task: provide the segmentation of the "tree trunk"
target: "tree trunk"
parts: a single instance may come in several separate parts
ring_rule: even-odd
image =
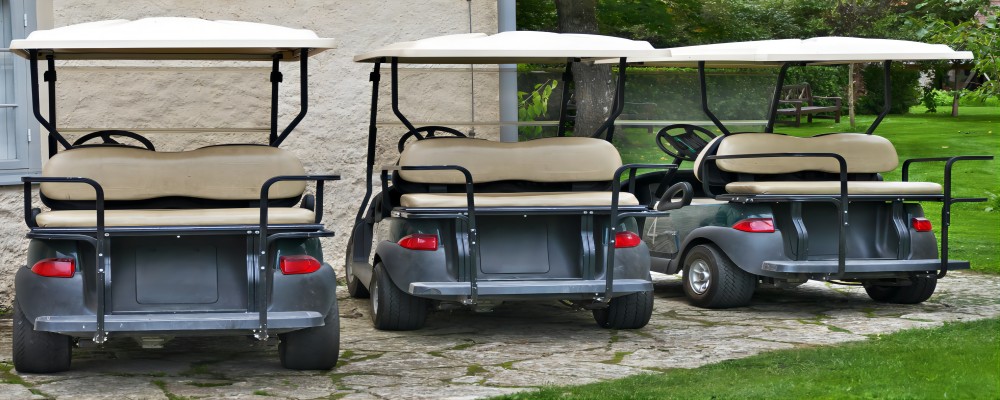
[[[605,122],[610,113],[613,95],[613,89],[611,69],[611,65],[584,65],[580,63],[574,63],[571,70],[574,78],[574,98],[576,106],[576,114],[574,126],[574,136],[590,136],[596,133],[597,129]],[[595,34],[599,33],[596,15],[596,0],[554,0],[556,5],[558,18],[558,31],[564,33],[580,33]]]
[[[850,127],[852,131],[856,128],[855,108],[856,94],[856,85],[855,87],[856,78],[855,74],[856,66],[855,62],[854,63],[849,64],[849,71],[848,100],[848,110]]]
[[[958,117],[960,92],[959,82],[958,79],[959,71],[957,63],[953,66],[953,97],[951,117]]]

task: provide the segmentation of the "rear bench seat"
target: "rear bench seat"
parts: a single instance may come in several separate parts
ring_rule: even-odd
[[[891,142],[880,136],[853,133],[833,134],[804,138],[768,133],[745,133],[715,138],[721,141],[713,154],[718,156],[769,153],[836,153],[845,158],[849,174],[874,178],[876,174],[894,170],[898,165],[898,156]],[[834,158],[790,157],[786,158],[752,158],[715,160],[715,167],[719,170],[737,176],[724,184],[728,194],[749,195],[836,195],[840,194],[840,183],[836,176],[840,171],[838,162]],[[886,182],[872,180],[852,180],[848,182],[848,195],[943,195],[942,185],[930,182]],[[783,180],[774,178],[807,171],[815,171],[834,174],[832,180]],[[696,177],[700,172],[704,157],[717,143],[710,143],[695,162]],[[744,179],[751,176],[752,180]]]
[[[208,147],[185,152],[157,152],[127,147],[98,147],[73,149],[56,154],[44,165],[42,175],[46,177],[86,177],[96,181],[103,187],[106,203],[105,226],[156,226],[257,225],[260,221],[259,199],[262,185],[270,178],[282,175],[306,175],[301,162],[289,153],[275,147],[247,145],[228,145]],[[40,194],[52,210],[38,214],[35,219],[39,227],[96,227],[95,192],[91,186],[79,183],[41,183]],[[304,208],[271,206],[268,212],[268,224],[310,224],[315,222],[314,212]],[[301,181],[276,182],[270,189],[269,199],[285,199],[285,204],[294,204],[305,190],[306,183]],[[186,208],[170,207],[171,199],[182,199]],[[156,200],[157,208],[130,208],[135,205],[149,204]],[[199,208],[190,208],[190,204],[199,204]]]
[[[474,198],[476,207],[554,207],[565,206],[588,207],[609,207],[611,203],[610,183],[617,168],[622,166],[620,155],[613,145],[601,139],[577,137],[553,137],[513,143],[505,143],[469,138],[442,138],[423,140],[408,144],[400,155],[399,166],[459,165],[469,170],[475,184],[502,182],[530,182],[542,184],[530,187],[543,187],[547,184],[579,183],[588,184],[590,190],[477,192]],[[466,208],[466,195],[463,188],[461,192],[441,193],[403,193],[400,199],[400,206],[411,208]],[[410,171],[399,171],[399,177],[407,182],[433,186],[456,186],[465,184],[464,176],[458,171]],[[621,191],[618,204],[624,206],[637,206],[640,202],[630,193]],[[592,190],[599,185],[601,190]]]

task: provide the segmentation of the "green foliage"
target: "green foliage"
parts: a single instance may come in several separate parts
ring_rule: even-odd
[[[897,63],[893,65],[890,75],[891,87],[891,99],[890,114],[906,114],[911,107],[920,103],[921,96],[918,87],[920,74],[918,70],[909,69]],[[871,64],[862,69],[862,79],[867,92],[857,100],[856,109],[859,114],[880,114],[884,103],[884,74],[882,66]]]
[[[963,90],[959,92],[959,107],[1000,107],[1000,98],[983,98],[975,95],[974,91]],[[951,107],[953,100],[953,95],[954,91],[946,90],[932,90],[931,93],[935,106],[944,106]]]
[[[937,103],[936,101],[935,90],[930,87],[922,87],[922,93],[921,102],[927,110],[924,112],[933,113],[937,113]]]
[[[811,66],[807,67],[793,67],[789,68],[785,80],[786,84],[808,83],[814,96],[828,96],[843,97],[846,105],[847,88],[848,84],[849,74],[847,66],[824,67],[818,66]]]
[[[557,86],[558,82],[554,80],[550,79],[542,83],[535,84],[530,92],[518,91],[518,121],[535,121],[548,114],[549,104],[553,91]],[[519,130],[520,135],[525,138],[536,138],[541,136],[542,132],[542,128],[538,126],[521,126]]]
[[[921,26],[916,35],[923,41],[947,44],[957,49],[971,51],[975,57],[973,65],[975,71],[987,77],[987,81],[973,91],[970,95],[979,99],[994,98],[1000,99],[1000,38],[1000,7],[994,6],[987,8],[982,5],[983,1],[969,1],[949,0],[944,2],[927,0],[919,4],[929,4],[924,7],[936,7],[950,5],[954,8],[948,8],[945,16],[933,14],[910,18],[909,24]],[[967,7],[979,6],[978,10],[982,10],[982,14],[986,16],[982,24],[970,16]],[[955,16],[967,15],[965,19],[959,19]]]
[[[947,323],[943,326],[930,329],[914,329],[891,334],[874,336],[865,341],[832,346],[773,351],[742,359],[729,360],[692,369],[677,368],[661,373],[642,374],[622,379],[579,386],[543,388],[539,391],[507,395],[504,399],[819,399],[843,398],[866,399],[995,398],[1000,391],[1000,370],[996,367],[1000,361],[1000,318],[964,323]],[[665,369],[675,366],[666,364],[659,366]]]

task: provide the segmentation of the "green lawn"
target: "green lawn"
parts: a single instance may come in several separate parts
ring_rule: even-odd
[[[994,399],[1000,397],[1000,318],[974,322],[947,324],[940,328],[910,330],[839,346],[777,351],[737,360],[732,360],[688,370],[679,369],[581,386],[544,388],[539,392],[508,396],[503,399],[711,399],[834,399],[857,398],[943,399],[948,398]]]
[[[924,113],[922,107],[914,107],[910,114],[887,116],[875,133],[893,141],[900,159],[962,155],[992,155],[1000,158],[1000,107],[961,107],[959,116],[952,118],[947,109],[937,113]],[[966,197],[993,197],[989,203],[961,203],[953,206],[950,240],[950,258],[970,260],[974,270],[1000,274],[1000,175],[1000,161],[983,161],[958,162],[953,177],[954,194]],[[670,161],[652,142],[652,136],[644,129],[627,129],[618,143],[625,162],[648,162],[661,163]],[[866,115],[858,117],[858,129],[851,130],[845,115],[840,124],[834,124],[832,120],[818,119],[811,124],[803,122],[800,128],[779,125],[774,131],[799,136],[807,136],[822,133],[864,131],[874,118]],[[924,180],[943,183],[943,162],[912,166],[911,180]],[[936,228],[940,230],[940,203],[924,203],[924,209]],[[901,174],[897,171],[886,175],[886,180],[899,180]]]

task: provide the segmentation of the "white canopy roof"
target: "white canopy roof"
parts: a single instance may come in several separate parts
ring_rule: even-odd
[[[355,62],[374,62],[381,58],[397,57],[400,63],[454,64],[545,63],[562,63],[571,58],[587,59],[633,57],[669,57],[670,50],[656,50],[647,42],[599,35],[522,31],[510,31],[489,35],[478,33],[450,35],[392,44],[355,56]]]
[[[819,37],[808,39],[790,39],[738,42],[671,48],[671,57],[652,57],[630,58],[629,62],[640,62],[646,65],[673,66],[694,66],[699,61],[705,61],[708,67],[739,67],[779,65],[786,62],[806,62],[812,64],[844,64],[858,62],[879,62],[887,60],[936,60],[973,59],[972,53],[967,51],[956,51],[945,45],[898,40],[845,37]],[[611,63],[615,60],[603,60],[599,63]]]
[[[169,17],[158,17],[135,20],[109,20],[78,24],[52,29],[32,32],[26,39],[13,40],[10,45],[11,51],[22,57],[29,57],[28,50],[39,50],[39,54],[55,54],[57,59],[207,59],[228,60],[251,59],[270,60],[273,54],[280,52],[284,61],[299,59],[299,49],[310,48],[309,56],[336,46],[333,39],[319,37],[312,31],[265,24],[224,20],[212,21],[195,18]]]

